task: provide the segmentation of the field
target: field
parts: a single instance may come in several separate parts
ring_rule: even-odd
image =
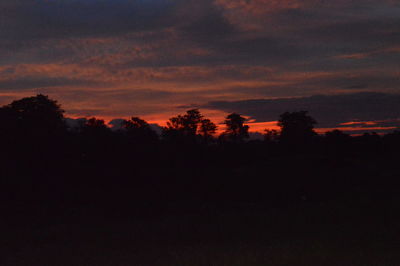
[[[129,265],[142,266],[161,265],[181,266],[225,265],[229,266],[280,265],[400,265],[400,201],[392,199],[384,202],[376,202],[359,200],[336,202],[305,202],[284,206],[276,207],[246,204],[234,204],[230,207],[207,204],[195,209],[167,206],[156,210],[157,215],[145,211],[129,210],[95,209],[88,207],[82,207],[78,209],[52,210],[37,208],[28,211],[22,206],[11,211],[1,222],[1,249],[3,253],[0,264],[4,266],[35,265],[59,265],[94,266],[111,265],[116,266]]]

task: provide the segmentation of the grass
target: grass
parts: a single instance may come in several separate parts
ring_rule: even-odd
[[[220,210],[216,208],[206,208],[201,211],[167,212],[162,215],[142,215],[133,213],[119,216],[117,212],[112,215],[84,208],[52,217],[37,215],[25,216],[27,220],[12,224],[12,216],[2,220],[2,234],[1,243],[4,254],[0,259],[0,265],[7,266],[31,265],[50,266],[64,265],[89,266],[121,266],[125,265],[146,266],[160,265],[183,266],[209,266],[296,265],[341,265],[400,265],[400,209],[395,202],[375,204],[366,202],[350,204],[342,203],[304,203],[288,207],[274,208],[260,206],[227,210]]]

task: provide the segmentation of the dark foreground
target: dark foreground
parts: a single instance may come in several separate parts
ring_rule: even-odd
[[[160,138],[145,121],[135,118],[123,122],[123,129],[112,131],[99,119],[85,119],[75,128],[68,128],[60,106],[44,95],[17,100],[0,109],[0,249],[0,266],[44,266],[71,265],[75,266],[130,265],[159,266],[250,265],[400,265],[400,174],[400,131],[380,135],[373,133],[360,136],[351,136],[337,130],[318,136],[313,130],[314,120],[302,111],[280,115],[281,132],[267,132],[264,140],[244,141],[248,136],[244,118],[237,114],[228,115],[226,122],[227,131],[216,140],[212,135],[216,128],[195,109],[188,111],[186,115],[171,118]]]
[[[400,265],[400,199],[391,198],[380,202],[363,199],[337,201],[333,202],[310,202],[306,200],[300,203],[277,207],[247,204],[233,204],[229,207],[206,204],[191,209],[175,205],[166,205],[155,214],[142,209],[125,210],[123,214],[119,210],[87,207],[60,209],[55,210],[48,207],[27,207],[23,205],[9,210],[4,206],[2,211],[10,214],[1,220],[1,249],[3,253],[0,264],[4,266],[33,265],[114,265],[175,265],[195,266],[210,265],[342,265]]]

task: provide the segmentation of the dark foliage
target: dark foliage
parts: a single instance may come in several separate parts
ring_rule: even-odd
[[[217,127],[211,120],[204,118],[198,109],[192,109],[187,111],[186,115],[179,115],[176,117],[171,117],[167,123],[167,126],[163,128],[162,137],[165,140],[169,142],[175,142],[175,144],[192,144],[197,142],[202,139],[204,143],[208,143],[213,140],[213,135],[216,133]]]
[[[397,162],[400,149],[400,133],[394,132],[383,136],[371,133],[360,136],[351,136],[337,130],[319,136],[314,131],[315,120],[305,112],[285,113],[280,118],[281,132],[268,131],[265,140],[246,141],[249,129],[243,117],[234,113],[228,116],[225,121],[226,129],[219,142],[215,140],[217,126],[196,109],[190,110],[185,114],[170,118],[160,138],[143,119],[135,117],[123,122],[121,129],[114,131],[109,128],[104,121],[96,118],[81,120],[81,126],[73,130],[66,128],[62,109],[56,102],[43,95],[18,100],[0,108],[1,173],[0,194],[2,202],[11,206],[20,203],[71,206],[95,205],[110,209],[139,208],[163,208],[170,204],[195,207],[207,202],[214,204],[233,204],[237,202],[254,202],[266,204],[283,204],[300,201],[323,201],[340,198],[387,198],[397,194],[399,166]]]
[[[297,112],[286,112],[281,115],[277,125],[281,128],[280,140],[285,143],[294,146],[301,146],[308,145],[317,134],[314,130],[314,126],[317,122],[311,117],[307,115],[307,111],[301,111]]]
[[[249,126],[245,125],[244,124],[246,120],[245,118],[240,115],[236,113],[233,113],[227,116],[225,121],[226,129],[224,133],[222,134],[220,138],[224,141],[228,141],[236,143],[241,143],[245,141],[245,139],[249,139],[249,132],[248,134]]]

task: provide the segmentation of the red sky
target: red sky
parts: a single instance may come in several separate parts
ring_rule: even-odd
[[[378,121],[375,125],[362,124],[373,129],[398,127],[400,116],[399,76],[400,42],[400,3],[393,0],[340,0],[336,1],[298,0],[112,0],[50,0],[5,0],[0,3],[0,104],[6,104],[15,99],[40,93],[46,94],[60,102],[70,117],[95,116],[107,119],[139,116],[151,122],[160,122],[191,108],[198,108],[216,122],[221,122],[227,113],[235,111],[249,117],[253,130],[269,125],[284,111],[305,109],[320,122],[319,128],[350,127],[341,123],[363,121]]]

